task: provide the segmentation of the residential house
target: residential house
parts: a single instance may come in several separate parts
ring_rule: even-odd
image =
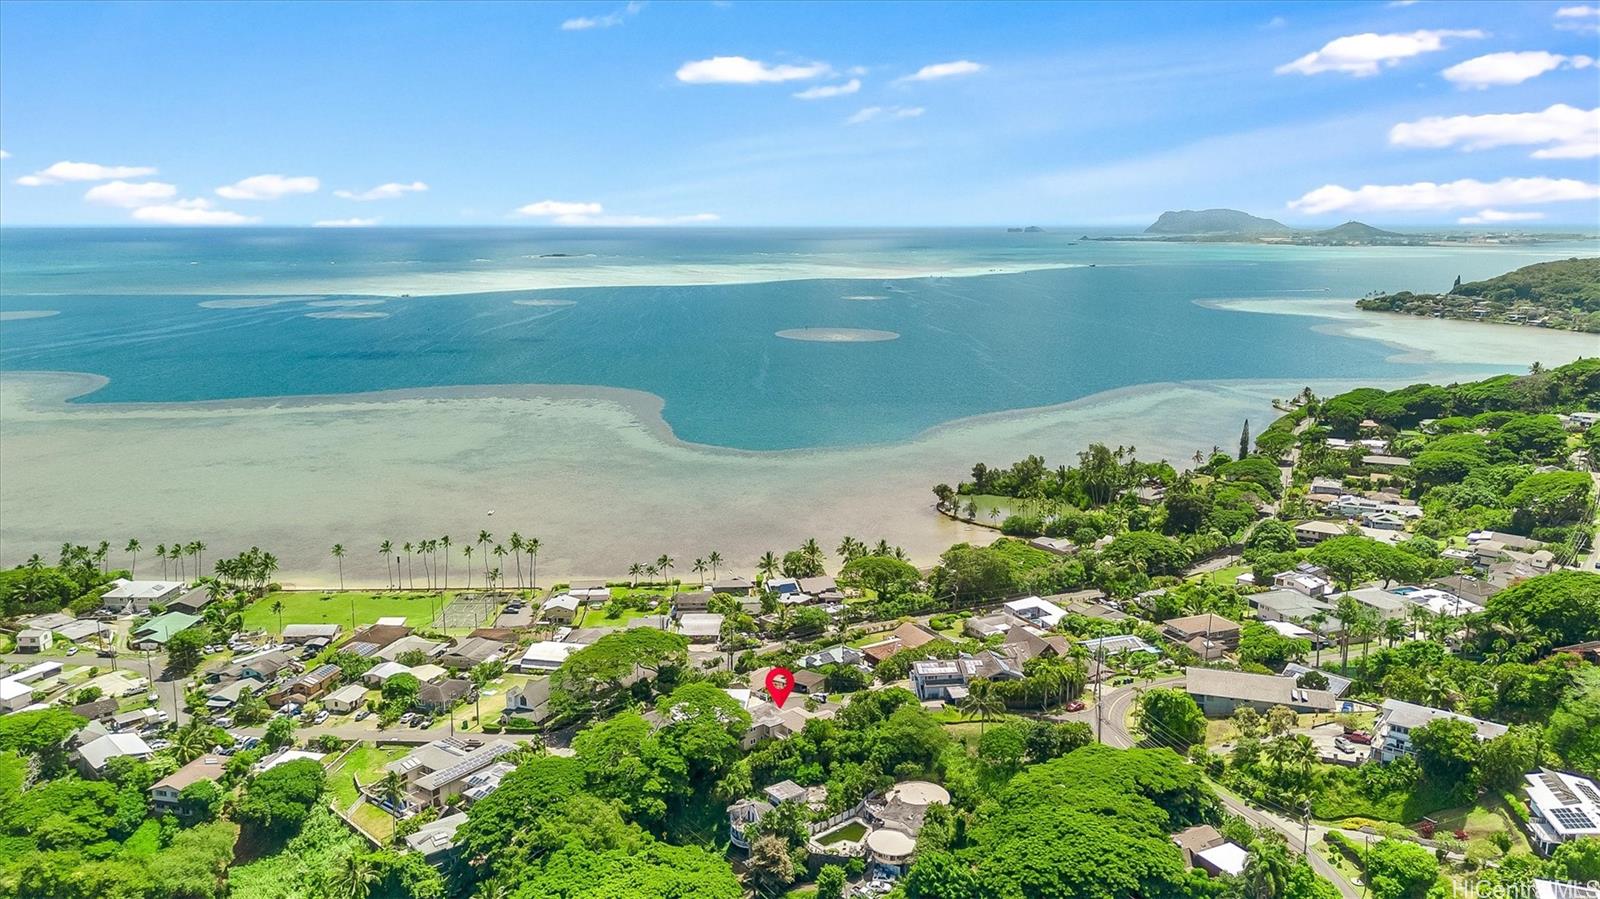
[[[468,815],[464,812],[458,812],[434,820],[422,825],[404,839],[410,850],[419,853],[427,863],[436,867],[444,864],[453,853],[455,846],[455,835],[460,826],[466,822]]]
[[[371,645],[380,650],[396,641],[412,634],[412,628],[406,625],[403,618],[385,619],[364,628],[352,635],[351,644],[363,643]]]
[[[283,650],[267,650],[234,660],[231,664],[208,675],[208,680],[217,681],[232,679],[247,678],[266,683],[270,683],[286,670],[292,671],[296,663]]]
[[[691,643],[717,643],[720,639],[721,630],[724,619],[724,615],[707,613],[690,613],[679,616],[678,632]]]
[[[267,701],[270,706],[277,708],[288,702],[304,703],[318,699],[331,689],[337,682],[340,676],[340,670],[336,665],[325,664],[313,670],[299,675],[279,687],[267,696]]]
[[[767,579],[763,585],[765,591],[782,596],[798,594],[802,592],[798,579],[789,577],[773,577]]]
[[[132,733],[112,733],[101,736],[78,747],[73,754],[76,765],[85,777],[99,777],[111,759],[125,756],[143,760],[151,759],[154,751],[139,735]]]
[[[73,620],[55,627],[51,628],[56,639],[79,643],[89,640],[109,640],[114,633],[109,626],[99,621],[90,619]]]
[[[727,808],[730,841],[734,846],[749,851],[751,841],[748,835],[748,829],[774,808],[772,804],[760,799],[740,799]]]
[[[1298,687],[1294,679],[1273,675],[1191,667],[1186,670],[1186,690],[1207,717],[1219,718],[1231,716],[1238,707],[1250,707],[1263,714],[1275,706],[1283,705],[1298,713],[1315,713],[1332,712],[1338,707],[1333,693],[1323,690],[1314,690]]]
[[[674,595],[672,599],[672,613],[676,616],[691,613],[704,613],[708,611],[710,601],[715,591],[700,590],[692,592],[681,592]]]
[[[512,648],[509,643],[477,637],[466,637],[439,657],[438,664],[453,670],[465,670],[487,661],[501,658]]]
[[[563,625],[571,625],[574,621],[578,612],[580,603],[578,599],[569,593],[562,593],[550,598],[543,603],[540,609],[541,620],[548,623]]]
[[[1342,697],[1352,684],[1351,679],[1319,670],[1316,672],[1320,674],[1328,681],[1327,691],[1337,698]],[[1298,680],[1301,676],[1315,670],[1302,664],[1292,662],[1285,665],[1282,671],[1281,676]]]
[[[133,580],[118,578],[112,582],[112,588],[100,596],[102,608],[115,614],[133,613],[142,614],[147,613],[152,605],[165,605],[182,594],[185,588],[184,583],[171,581]]]
[[[1371,512],[1360,516],[1364,527],[1388,531],[1403,531],[1406,527],[1406,519],[1394,513],[1388,512]]]
[[[170,813],[182,815],[183,811],[180,802],[182,790],[191,785],[203,781],[217,781],[222,775],[228,759],[223,756],[207,754],[197,758],[155,783],[149,790],[150,803],[156,813]]]
[[[562,642],[586,646],[594,644],[604,637],[616,632],[618,628],[610,627],[591,627],[587,628],[559,628],[555,636]]]
[[[203,609],[214,600],[210,588],[202,586],[192,589],[171,600],[166,606],[167,611],[175,611],[195,615],[199,615]]]
[[[968,685],[973,678],[977,667],[971,658],[921,660],[911,664],[910,678],[913,690],[921,701],[959,701],[966,698]]]
[[[1347,594],[1357,602],[1376,611],[1381,619],[1386,620],[1407,617],[1416,606],[1405,597],[1376,587],[1366,587],[1351,591]]]
[[[1040,536],[1029,540],[1029,546],[1060,556],[1070,556],[1078,553],[1078,548],[1069,539]]]
[[[419,651],[429,658],[437,657],[447,650],[448,644],[413,634],[394,641],[378,651],[377,657],[386,661],[396,661],[401,656],[413,651]]]
[[[412,668],[409,672],[424,684],[433,683],[441,681],[448,677],[449,673],[446,669],[439,665],[433,664],[423,664]]]
[[[1022,624],[1022,620],[1007,612],[1002,612],[994,615],[967,618],[963,623],[962,630],[968,636],[977,639],[982,639],[992,636],[1005,634],[1013,628]]]
[[[386,661],[378,664],[369,669],[361,676],[364,683],[370,688],[379,688],[390,678],[399,674],[413,674],[412,669],[398,662]]]
[[[1325,615],[1331,620],[1335,605],[1322,599],[1311,597],[1297,590],[1281,588],[1246,596],[1248,602],[1256,611],[1258,617],[1264,621],[1289,621],[1304,624],[1319,614]]]
[[[353,683],[341,687],[328,695],[322,700],[323,708],[333,714],[348,714],[359,710],[365,703],[368,688],[363,683]]]
[[[941,635],[916,622],[904,622],[897,627],[885,638],[861,647],[861,652],[866,662],[874,666],[902,649],[914,649],[933,641],[944,639]]]
[[[1506,726],[1447,711],[1409,703],[1394,699],[1385,699],[1374,730],[1373,757],[1385,763],[1412,752],[1411,732],[1433,721],[1443,718],[1451,718],[1467,722],[1474,727],[1477,740],[1483,742],[1507,733]]]
[[[1211,825],[1197,825],[1174,834],[1172,840],[1182,851],[1185,863],[1191,867],[1204,871],[1211,877],[1227,875],[1236,876],[1242,873],[1247,855],[1246,851],[1228,840]]]
[[[520,685],[509,688],[505,694],[505,716],[519,718],[535,723],[541,723],[549,718],[553,713],[549,703],[550,695],[550,686],[548,678],[532,678]]]
[[[1067,615],[1066,610],[1036,595],[1004,603],[1003,608],[1017,617],[1045,628],[1053,628]]]
[[[1536,850],[1543,855],[1548,855],[1560,845],[1574,839],[1600,837],[1600,788],[1594,780],[1570,773],[1542,769],[1525,776],[1528,805],[1527,829]]]
[[[1273,583],[1275,587],[1292,590],[1311,598],[1323,598],[1333,591],[1333,586],[1326,576],[1326,571],[1319,567],[1305,562],[1293,569],[1274,575]]]
[[[165,646],[172,636],[202,621],[198,616],[181,612],[169,612],[151,619],[132,631],[129,638],[129,646],[136,650],[158,651]]]
[[[1157,648],[1151,646],[1139,636],[1131,634],[1119,634],[1079,641],[1079,645],[1094,659],[1111,659],[1126,653],[1140,653],[1159,658],[1161,651]]]
[[[444,679],[436,683],[425,684],[418,690],[416,702],[421,709],[433,714],[446,713],[458,703],[468,698],[473,690],[472,681],[460,678]]]
[[[36,653],[48,650],[53,646],[53,633],[47,630],[32,628],[20,630],[16,637],[16,652],[21,653]]]
[[[1331,522],[1312,520],[1295,525],[1294,532],[1298,542],[1302,545],[1314,545],[1335,537],[1344,535],[1346,530],[1344,525]]]
[[[502,758],[517,749],[514,743],[497,739],[475,748],[455,739],[439,739],[418,747],[405,756],[384,766],[386,771],[400,773],[405,780],[409,804],[420,807],[441,807],[458,795],[474,802],[493,789],[498,783],[493,769],[503,764]]]
[[[798,578],[800,587],[802,592],[824,602],[835,602],[844,600],[844,594],[833,577],[819,576],[819,577]]]
[[[797,660],[796,668],[819,668],[831,664],[860,665],[864,657],[859,650],[845,645],[839,644],[804,656]]]
[[[115,714],[119,707],[118,699],[110,697],[103,697],[92,701],[75,705],[70,709],[73,714],[91,721],[96,721],[106,719]]]
[[[726,594],[738,596],[750,595],[754,589],[754,584],[747,578],[736,576],[730,576],[715,580],[709,591],[716,594]]]
[[[518,670],[524,672],[549,672],[558,669],[568,656],[584,647],[579,644],[548,640],[535,642],[527,648],[516,664]]]
[[[1384,454],[1369,454],[1362,457],[1361,464],[1369,468],[1380,471],[1389,471],[1410,465],[1410,459],[1406,457]]]
[[[282,633],[282,642],[294,645],[302,645],[307,644],[314,640],[320,640],[330,643],[341,633],[341,625],[331,623],[323,624],[292,624],[284,627]]]
[[[212,688],[207,695],[207,708],[214,713],[223,711],[233,706],[245,695],[256,695],[266,689],[266,684],[261,681],[250,678],[239,678],[219,687]]]
[[[1435,588],[1408,588],[1403,595],[1406,600],[1416,605],[1425,607],[1435,615],[1455,618],[1470,614],[1474,614],[1484,611],[1482,606],[1451,592]]]
[[[1322,477],[1312,479],[1309,489],[1310,495],[1319,495],[1336,497],[1343,496],[1346,492],[1340,480]]]
[[[1198,637],[1227,649],[1236,648],[1240,637],[1241,625],[1215,613],[1202,614],[1169,619],[1162,624],[1163,633],[1175,642],[1190,644]]]

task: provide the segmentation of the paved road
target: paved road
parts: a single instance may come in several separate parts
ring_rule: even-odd
[[[1102,739],[1106,744],[1120,748],[1130,748],[1138,744],[1138,739],[1127,729],[1127,720],[1140,690],[1158,686],[1169,686],[1180,682],[1182,678],[1168,678],[1139,685],[1116,688],[1103,694]],[[1300,851],[1305,831],[1300,823],[1254,807],[1224,789],[1213,784],[1219,799],[1229,811],[1260,827],[1269,827],[1284,835],[1293,849]],[[1363,891],[1317,853],[1306,853],[1315,872],[1335,884],[1344,899],[1361,899]],[[1327,830],[1313,825],[1310,839],[1314,845]]]

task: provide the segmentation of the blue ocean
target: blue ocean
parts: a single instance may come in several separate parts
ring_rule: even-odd
[[[1235,379],[1405,379],[1419,370],[1382,342],[1329,334],[1314,317],[1227,312],[1204,303],[1228,299],[1352,300],[1372,290],[1438,290],[1547,259],[1596,252],[1593,244],[1505,247],[1337,248],[1098,241],[1080,229],[1011,234],[1002,229],[723,231],[465,229],[283,230],[5,229],[0,241],[0,371],[87,371],[110,381],[74,403],[160,403],[500,384],[600,385],[645,391],[663,398],[666,423],[685,441],[754,451],[899,441],[954,418],[1059,403],[1138,383]]]

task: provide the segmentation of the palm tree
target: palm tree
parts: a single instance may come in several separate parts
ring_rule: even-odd
[[[666,554],[662,554],[656,561],[656,566],[659,573],[664,576],[668,574],[675,564],[675,560]],[[667,583],[664,579],[663,583]]]
[[[638,579],[640,575],[644,572],[644,566],[638,563],[632,563],[629,567],[628,572],[630,576],[630,587],[637,587]]]
[[[281,600],[275,600],[270,608],[277,616],[279,628],[279,643],[282,639],[283,627],[282,620],[283,604]]]
[[[444,535],[439,538],[439,542],[442,549],[444,558],[443,585],[444,589],[448,590],[448,572],[449,550],[452,544],[451,538],[447,535]]]
[[[167,574],[167,551],[164,543],[158,544],[154,554],[162,561],[162,578],[166,580]]]
[[[530,589],[537,591],[537,558],[542,542],[536,537],[524,539],[524,549],[530,557]]]
[[[95,560],[102,574],[107,573],[106,562],[108,557],[110,546],[109,542],[102,540],[99,543],[94,555]]]
[[[203,576],[204,569],[203,560],[203,555],[207,547],[204,541],[197,540],[190,543],[196,558],[196,578]]]
[[[771,579],[776,574],[780,567],[780,562],[772,551],[768,551],[758,560],[757,569],[763,577],[763,581]]]
[[[345,554],[345,550],[342,543],[335,543],[330,550],[331,555],[337,560],[340,580],[340,592],[344,592],[344,582],[342,572],[342,560]]]
[[[700,585],[703,589],[705,585],[705,573],[708,569],[706,562],[703,558],[695,558],[692,568],[693,573],[700,575]]]
[[[406,780],[398,771],[388,771],[378,785],[379,795],[393,808],[398,809],[402,808],[402,802],[405,795]]]
[[[496,544],[492,551],[499,564],[496,569],[497,574],[501,568],[498,566],[503,566],[503,557],[508,553],[503,545]],[[520,567],[519,569],[519,577],[520,575]]]
[[[508,541],[509,546],[514,558],[514,563],[516,567],[515,575],[518,588],[520,591],[522,584],[522,574],[520,560],[520,552],[523,546],[523,539],[518,532],[513,531]]]
[[[980,726],[980,741],[984,731],[985,724],[988,719],[1005,711],[1005,703],[994,690],[991,681],[979,680],[971,683],[968,697],[962,702],[962,716],[966,718],[976,718]]]
[[[130,538],[125,547],[125,552],[131,555],[132,559],[130,570],[130,575],[136,575],[137,558],[141,548],[140,541],[136,538]]]
[[[487,576],[488,557],[487,546],[493,539],[492,534],[485,530],[480,530],[476,541],[482,554],[482,563],[484,567],[484,572]]]
[[[204,728],[196,721],[192,719],[189,723],[178,729],[172,738],[172,747],[178,762],[182,764],[187,764],[207,753],[212,747],[211,735],[208,728]]]
[[[463,552],[467,565],[467,589],[471,590],[471,577],[472,571],[471,562],[474,550],[472,544],[463,545]]]
[[[328,889],[331,899],[368,899],[374,885],[379,879],[378,873],[372,862],[364,852],[354,849],[339,860],[329,877]]]
[[[712,550],[706,558],[707,563],[710,567],[713,581],[717,580],[718,571],[724,562],[723,558],[719,551]]]
[[[814,538],[809,538],[801,545],[801,550],[808,562],[820,568],[822,563],[823,553],[816,539]]]
[[[1247,899],[1280,899],[1286,892],[1291,871],[1290,866],[1281,846],[1275,841],[1268,839],[1259,839],[1247,857],[1243,872],[1244,892]]]
[[[384,557],[385,562],[387,587],[393,588],[393,573],[389,566],[389,559],[393,551],[393,545],[391,540],[385,539],[380,545],[378,551],[380,555]]]
[[[408,541],[402,544],[401,550],[405,554],[406,562],[407,581],[409,582],[408,589],[414,589],[414,575],[411,564],[413,544]],[[398,559],[397,561],[397,570],[398,568]]]

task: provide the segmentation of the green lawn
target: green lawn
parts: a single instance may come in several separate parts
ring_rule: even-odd
[[[405,755],[407,750],[403,747],[380,747],[363,745],[351,750],[328,775],[329,788],[336,797],[340,808],[347,809],[356,799],[359,794],[353,778],[358,779],[363,784],[368,784],[381,778],[384,765]]]
[[[1218,584],[1224,586],[1232,586],[1238,575],[1251,571],[1251,566],[1241,565],[1231,566],[1213,571],[1200,576],[1201,580],[1207,583]]]
[[[394,817],[376,806],[364,802],[353,812],[352,819],[362,830],[376,838],[382,843],[387,844],[393,835],[396,822]]]
[[[1435,813],[1431,816],[1437,823],[1437,833],[1453,835],[1457,830],[1466,830],[1469,846],[1499,854],[1491,839],[1494,833],[1503,832],[1511,836],[1511,854],[1532,852],[1521,827],[1514,821],[1501,800],[1491,795],[1485,795],[1478,804],[1450,809]]]
[[[434,613],[451,594],[443,598],[420,593],[388,593],[376,594],[363,592],[327,593],[316,591],[286,591],[270,594],[249,606],[243,613],[244,627],[248,630],[264,630],[275,634],[279,626],[279,616],[272,609],[275,602],[283,602],[282,621],[283,625],[335,623],[343,626],[348,634],[351,626],[352,599],[354,603],[354,616],[357,628],[367,626],[381,617],[404,616],[408,625],[414,628],[425,627],[431,622]]]
[[[657,614],[654,609],[638,610],[630,608],[622,610],[620,616],[613,617],[607,613],[604,607],[598,608],[586,608],[577,626],[584,627],[621,627],[629,621],[639,618]]]

